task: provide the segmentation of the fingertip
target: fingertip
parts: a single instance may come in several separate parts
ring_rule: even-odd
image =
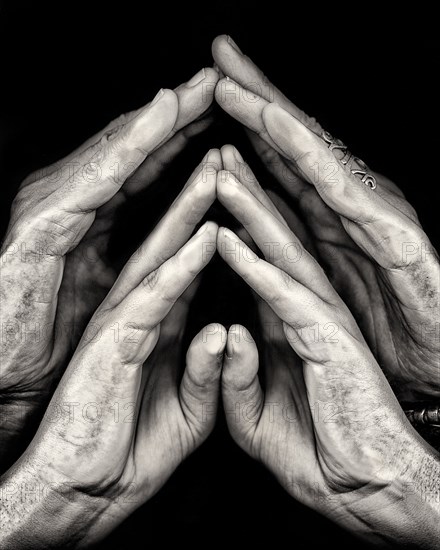
[[[221,53],[223,51],[229,46],[228,43],[228,35],[224,34],[220,35],[218,35],[213,41],[211,50],[215,61],[218,63],[217,58]]]
[[[224,34],[216,37],[213,42],[212,47],[212,52],[214,59],[217,63],[224,55],[232,56],[233,54],[243,56],[243,52],[242,51],[233,38],[229,35]]]
[[[225,250],[227,242],[226,232],[226,228],[222,227],[219,227],[217,234],[216,244],[216,248],[221,257],[225,260]]]
[[[225,351],[225,360],[223,368],[223,381],[228,386],[234,388],[234,390],[241,391],[247,389],[254,381],[258,373],[259,363],[258,351],[255,342],[250,333],[243,325],[235,324],[229,328]]]
[[[250,333],[243,325],[238,324],[234,324],[230,326],[227,335],[226,350],[226,356],[230,359],[234,356],[234,352],[236,357],[241,355],[243,352],[243,342],[255,343],[255,342]]]
[[[168,89],[162,89],[162,94],[160,98],[156,100],[156,97],[149,106],[153,109],[163,111],[168,110],[177,117],[178,110],[179,104],[178,97],[174,90]]]
[[[179,110],[177,96],[173,90],[167,89],[161,89],[156,95],[151,102],[144,107],[126,126],[125,132],[118,134],[125,150],[133,150],[136,148],[144,150],[146,155],[150,153],[160,142],[168,136],[175,126]]]
[[[198,372],[197,379],[198,384],[202,385],[212,378],[212,373],[221,370],[227,338],[227,332],[224,326],[219,323],[210,323],[201,330],[193,339],[188,349],[187,356],[187,364],[192,370],[193,378]]]
[[[234,154],[233,153],[232,151],[234,148],[235,147],[231,144],[226,144],[222,146],[220,150],[221,151],[222,159],[224,156],[229,157]]]
[[[210,173],[216,173],[223,169],[223,164],[221,152],[218,148],[211,148],[207,153],[203,159],[202,163],[204,167],[209,169]]]
[[[209,355],[216,356],[223,355],[224,351],[226,347],[227,339],[227,333],[226,329],[222,324],[218,323],[210,323],[202,329],[201,333],[202,335],[202,340],[206,346],[206,351]]]
[[[229,104],[229,107],[237,109],[239,103],[238,99],[240,98],[240,88],[239,84],[228,76],[219,79],[215,88],[215,98],[218,104],[225,106],[225,105]]]
[[[237,237],[232,231],[225,227],[220,227],[218,228],[217,237],[217,242],[220,244],[224,244],[227,242],[237,242],[238,238]]]
[[[170,126],[170,130],[173,128],[178,116],[179,108],[179,103],[177,95],[172,89],[162,89],[145,109],[145,113],[151,114],[152,113],[158,118],[161,124]]]
[[[166,88],[162,88],[163,95],[161,101],[171,102],[169,103],[171,104],[175,104],[177,107],[178,103],[178,99],[177,95],[174,90]]]
[[[220,201],[229,200],[233,200],[235,199],[240,188],[240,183],[233,173],[228,170],[220,170],[217,174],[217,195]]]
[[[206,67],[204,68],[205,74],[205,78],[203,82],[203,85],[211,84],[216,85],[220,77],[219,73],[212,67]],[[208,93],[213,94],[214,90],[214,87],[210,88],[210,89],[206,88],[206,93]]]
[[[220,391],[220,384],[223,361],[223,352],[226,341],[226,330],[220,323],[211,323],[203,328],[193,339],[186,354],[186,366],[180,386],[180,400],[185,415],[190,424],[195,428],[199,444],[209,434],[214,425],[217,412],[217,407]]]
[[[226,144],[221,147],[221,154],[223,162],[224,168],[226,170],[237,170],[237,164],[244,163],[243,159],[236,147],[230,144]]]
[[[218,172],[222,167],[222,161],[219,149],[214,148],[208,151],[190,177],[186,185],[190,190],[193,202],[204,201],[207,197],[214,201],[216,197],[216,181]]]
[[[199,229],[196,233],[194,237],[202,237],[206,240],[207,239],[214,241],[216,240],[219,228],[217,223],[212,221],[206,221]]]

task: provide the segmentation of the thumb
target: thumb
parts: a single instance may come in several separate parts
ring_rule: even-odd
[[[207,437],[214,427],[218,406],[220,381],[224,349],[226,345],[226,329],[220,324],[213,323],[203,328],[195,337],[190,344],[186,358],[186,366],[181,383],[179,393],[181,407],[188,426],[192,433],[195,443],[199,445]]]
[[[232,325],[228,332],[225,357],[222,374],[222,397],[229,431],[236,442],[247,452],[252,452],[251,445],[264,404],[264,395],[258,377],[259,360],[257,347],[252,337],[245,327],[238,325]]]

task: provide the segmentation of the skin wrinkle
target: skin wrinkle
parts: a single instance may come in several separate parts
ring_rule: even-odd
[[[382,326],[381,332],[377,332],[376,322],[372,325],[370,322],[370,328],[367,332],[367,339],[369,343],[376,342],[376,346],[373,348],[381,364],[390,365],[390,358],[394,356],[393,362],[395,363],[399,360],[395,353],[390,355],[383,346],[377,345],[377,342],[380,342],[375,335],[381,335],[384,327]],[[365,317],[365,312],[369,311],[371,310],[362,305],[358,311],[357,307],[354,308],[355,317],[356,317],[362,328],[366,325],[363,321],[363,317]],[[336,283],[336,288],[339,288],[340,286],[337,281],[337,269],[336,272],[331,272],[330,275],[333,282]],[[348,295],[348,302],[356,307],[356,301]],[[320,254],[320,259],[322,260],[330,256],[327,252],[324,254]],[[341,271],[341,281],[345,283],[346,277],[346,271],[343,275]],[[387,330],[388,334],[392,334],[392,330],[390,325]],[[309,193],[305,193],[304,196],[310,195]],[[375,311],[376,308],[372,308],[371,311]],[[370,334],[373,329],[374,335]],[[300,205],[303,209],[304,209],[304,205]],[[384,289],[380,289],[382,294]],[[384,357],[384,361],[382,361],[381,357]],[[399,388],[399,382],[397,379],[397,383]],[[394,347],[394,341],[391,341]],[[320,244],[321,250],[323,246]],[[387,376],[389,374],[386,372]],[[387,340],[390,342],[390,339]],[[355,267],[357,268],[357,264]],[[345,284],[341,286],[345,286]]]
[[[327,395],[329,399],[336,399],[340,407],[338,415],[340,421],[337,426],[327,426],[327,433],[330,428],[333,430],[339,430],[335,434],[335,442],[341,442],[348,445],[353,441],[352,445],[358,445],[359,454],[357,464],[355,456],[353,465],[354,469],[351,475],[358,469],[362,469],[360,465],[365,458],[365,441],[370,439],[374,442],[369,452],[373,453],[367,460],[375,459],[378,468],[382,468],[385,479],[393,481],[394,477],[392,472],[394,467],[393,461],[394,457],[391,457],[390,462],[382,467],[380,456],[389,454],[389,447],[394,448],[401,444],[399,433],[394,434],[388,428],[384,434],[380,427],[384,421],[386,425],[393,426],[393,422],[397,422],[397,427],[402,419],[402,414],[398,415],[393,414],[394,419],[393,421],[386,419],[389,415],[387,400],[381,393],[385,388],[386,394],[389,394],[385,380],[380,378],[381,376],[380,370],[374,371],[373,379],[368,375],[364,381],[364,374],[370,370],[370,367],[364,367],[359,373],[359,365],[356,363],[354,368],[349,368],[338,365],[338,357],[336,354],[335,361],[328,363],[320,375],[314,375],[318,380],[321,385],[325,383],[321,378],[324,377],[327,390]],[[277,468],[278,463],[287,458],[281,458],[288,456],[287,447],[280,456],[277,448],[261,457],[272,470]],[[326,457],[331,461],[334,456],[334,449],[328,447],[326,432],[323,427],[313,425],[315,433],[319,434],[321,440],[324,435],[324,443],[321,449],[322,457]],[[263,284],[261,287],[261,294],[265,298],[277,309],[278,298],[276,292],[271,294]],[[353,415],[355,412],[359,414],[359,404],[364,401],[365,410],[369,412],[368,416],[361,421],[353,424]],[[336,472],[341,471],[347,472],[347,456],[353,458],[353,451],[346,450],[341,456],[340,467],[336,467]],[[243,278],[258,290],[259,286],[249,271],[243,267],[242,270],[236,269]],[[350,267],[357,272],[357,277],[364,283],[364,288],[368,288],[368,279],[364,279],[364,275],[356,262]],[[357,406],[350,406],[353,401],[353,393],[355,387],[360,399],[362,394],[367,397],[367,401],[363,398]],[[289,324],[296,324],[299,326],[307,326],[308,323],[295,321],[295,314],[293,319],[289,319]],[[372,318],[376,309],[372,308],[367,310],[370,316],[367,322],[371,325]],[[382,404],[374,407],[374,412],[371,412],[371,408],[368,399]],[[389,486],[387,481],[380,492],[387,498],[387,491]],[[312,406],[317,395],[315,391],[311,393],[308,391]],[[306,348],[309,354],[316,354],[316,346],[310,347]],[[373,326],[373,337],[376,341],[380,333],[376,332],[377,327]],[[377,399],[374,399],[373,389],[378,381]],[[295,352],[301,351],[301,355],[306,352],[295,344]],[[295,292],[295,286],[289,285],[291,288],[286,289],[287,292]],[[364,431],[366,425],[372,436],[366,436]],[[362,297],[365,293],[358,290],[358,299]],[[291,429],[288,425],[286,428],[286,438]],[[252,238],[252,228],[249,224],[247,228],[251,233]],[[254,269],[258,269],[259,262],[254,264]],[[373,358],[369,358],[366,363],[374,362]],[[236,434],[236,438],[240,443],[240,434]],[[338,374],[335,374],[335,368],[341,369]],[[266,445],[270,445],[270,434],[267,441]],[[359,346],[354,349],[351,355],[356,355],[355,351]],[[261,271],[261,278],[267,275]],[[310,384],[310,370],[307,374]],[[385,410],[385,419],[383,418],[382,411]],[[380,528],[378,530],[379,536],[382,537]],[[255,440],[252,448],[258,444]],[[358,487],[358,483],[354,482],[354,487]],[[260,440],[260,445],[263,445],[264,440]],[[310,304],[308,304],[305,309],[310,308]],[[405,473],[406,466],[401,473]],[[373,466],[372,473],[376,470]],[[221,68],[225,71],[225,66]],[[374,276],[374,281],[378,280]],[[381,293],[384,288],[380,288]],[[245,450],[248,445],[244,445]],[[318,362],[322,363],[321,358]],[[345,270],[345,279],[347,274]],[[281,475],[281,482],[283,483]]]
[[[51,353],[51,360],[47,359],[48,366],[42,370],[49,368],[49,362],[53,362],[50,367],[53,371],[58,370],[68,359],[69,346],[66,346],[66,341],[68,337],[71,339],[71,346],[74,346],[76,337],[69,328],[67,332],[65,327],[78,324],[85,326],[89,312],[94,307],[90,304],[96,303],[94,294],[88,294],[85,289],[89,288],[91,292],[94,286],[88,282],[93,278],[102,275],[103,270],[94,263],[90,266],[83,260],[78,252],[79,261],[74,262],[69,260],[68,269],[72,275],[66,285],[64,280],[60,290],[61,302],[59,301],[53,325],[57,328],[55,334],[57,337],[56,345]],[[58,176],[50,181],[50,178],[46,178],[45,181],[39,181],[38,176],[34,180],[34,184],[30,183],[26,186],[26,190],[24,185],[18,197],[14,203],[16,217],[28,215],[31,207],[33,210],[32,215],[37,212],[44,213],[51,208],[51,216],[46,219],[51,223],[51,217],[56,211],[56,207],[54,201],[61,196],[57,191],[60,184]],[[182,127],[191,122],[191,118],[195,112],[197,118],[201,113],[209,104],[209,96],[205,97],[206,102],[200,104],[200,98],[196,98],[193,92],[186,93],[186,102],[183,108],[181,120]],[[51,230],[44,235],[44,239],[51,243],[55,242],[58,237],[69,234],[67,239],[72,240],[73,225],[65,223],[65,214],[63,214],[63,219],[59,218],[55,219]],[[29,293],[24,293],[24,300],[21,300],[21,308],[15,312],[18,322],[31,320],[35,321],[35,299],[31,297]],[[47,278],[46,271],[47,267],[53,268],[53,265],[37,265],[27,268],[29,271],[42,272],[41,283],[36,284],[35,275],[29,272],[29,287],[31,291],[37,293],[38,285],[45,284]],[[185,128],[184,132],[176,138],[171,150],[175,156],[193,133],[192,128]],[[159,163],[156,166],[150,163],[149,174],[150,179],[156,177],[158,168],[166,166],[165,162]],[[14,219],[10,228],[17,228],[21,231],[25,228],[25,224],[20,227]],[[31,377],[27,376],[28,393],[32,386],[32,382]],[[19,362],[19,354],[24,352],[18,349],[13,359]],[[44,372],[44,378],[46,385],[50,380],[49,373]],[[75,307],[65,307],[66,300],[71,300]],[[12,277],[10,282],[15,291],[17,281]],[[195,132],[196,134],[207,125],[204,121],[200,126]],[[153,160],[159,161],[165,158],[158,155],[153,155]],[[71,218],[73,224],[79,219],[76,212]],[[51,284],[47,281],[48,297],[52,291]],[[122,150],[121,148],[113,149],[109,152],[119,154]],[[83,233],[89,229],[82,224],[80,229]],[[69,177],[64,169],[63,177],[66,181]],[[28,346],[29,354],[33,354],[33,350]],[[110,282],[109,287],[112,282],[111,275],[107,278]],[[79,168],[85,165],[84,158]],[[47,300],[49,307],[54,304]],[[65,346],[65,351],[61,354],[61,349]],[[84,303],[92,297],[89,304]],[[44,234],[40,232],[40,241]],[[95,437],[99,438],[99,433],[95,433]],[[111,222],[106,228],[111,229]],[[107,235],[103,242],[108,242]],[[24,399],[24,393],[21,393],[21,398]],[[188,105],[190,105],[191,112],[188,111]],[[176,133],[177,127],[173,131],[173,135]],[[40,221],[46,223],[43,217]],[[113,212],[108,211],[113,217]],[[39,365],[34,364],[39,370]],[[31,177],[27,181],[33,181]],[[81,209],[86,212],[89,209]],[[2,283],[5,281],[2,275]],[[70,207],[63,210],[68,211]],[[21,433],[17,431],[18,437]],[[16,236],[14,240],[17,240],[17,232]],[[31,242],[26,237],[26,241]],[[115,378],[113,378],[113,383],[115,383]],[[92,239],[91,244],[95,243]],[[92,235],[92,231],[88,234]],[[45,403],[41,403],[43,407]],[[53,167],[56,169],[57,165]]]
[[[234,73],[231,75],[237,79],[237,75],[243,71],[254,70],[248,68],[249,60],[232,52],[227,54],[224,52],[230,52],[229,47],[222,43],[219,38],[213,49],[214,57],[222,72],[227,75],[230,70]],[[388,208],[395,208],[395,212],[398,212],[401,217],[403,212],[412,220],[417,222],[417,218],[411,206],[402,199],[402,194],[391,181],[377,174],[379,186],[376,195],[383,195]],[[255,121],[259,121],[261,117],[260,109],[257,104],[252,111],[243,111],[238,118],[246,125],[252,128]],[[297,115],[298,109],[285,98],[281,103],[282,107],[295,114],[301,121],[302,114]],[[224,101],[219,97],[221,105],[226,111],[235,116],[234,106]],[[379,343],[378,351],[382,356],[386,355],[380,350],[386,346],[386,341]],[[422,365],[423,358],[419,357],[417,362],[408,367],[411,372],[415,364]],[[234,66],[229,61],[227,55],[232,55],[234,60]],[[275,136],[271,135],[268,141],[270,147],[272,144],[272,140]],[[285,188],[289,187],[286,181],[281,181]],[[399,347],[405,347],[405,342],[399,342]],[[417,372],[413,374],[413,379],[419,378]],[[426,391],[431,391],[427,386]],[[387,368],[386,362],[383,368]],[[414,284],[417,286],[417,280]],[[389,330],[392,330],[391,325]]]
[[[190,452],[194,446],[200,444],[200,437],[205,438],[207,434],[205,430],[210,428],[204,425],[200,427],[198,434],[199,439],[196,441],[197,433],[187,434],[184,433],[184,425],[188,430],[188,424],[185,424],[186,421],[184,416],[179,413],[179,420],[173,415],[171,419],[164,418],[163,411],[158,411],[159,415],[156,420],[155,424],[160,426],[160,424],[165,422],[167,426],[164,433],[169,432],[171,428],[176,433],[175,421],[184,422],[177,431],[177,439],[180,439],[180,453],[184,456]],[[100,437],[105,433],[101,425],[89,427],[86,438],[79,450],[81,449],[81,457],[84,453],[88,458],[86,462],[93,461],[93,458],[97,451],[100,447],[99,442]],[[196,273],[196,265],[192,264],[188,255],[180,254],[179,256],[179,264],[181,268],[181,272],[184,273],[185,268],[189,270],[189,276],[193,277]],[[160,466],[163,470],[163,464],[170,466],[174,468],[181,459],[177,456],[170,461],[169,451],[164,449],[158,452],[161,456],[159,462]],[[105,342],[100,341],[98,344],[87,350],[87,348],[83,348],[83,355],[89,353],[91,349],[94,351],[99,350],[100,346],[105,345]],[[163,473],[159,475],[153,474],[157,483],[163,483],[169,474]],[[158,394],[150,394],[150,399],[153,403],[163,396],[163,392],[159,391]],[[104,357],[99,368],[103,368],[103,375],[104,377],[107,366]],[[165,278],[169,278],[171,274],[170,269],[163,269],[163,275]],[[106,384],[100,383],[99,386],[101,391],[107,392]],[[69,455],[69,459],[62,469],[69,466],[72,459]],[[207,230],[212,233],[214,229],[216,233],[216,227],[214,228],[211,224]],[[202,243],[199,238],[192,241],[198,243],[200,247]],[[76,373],[74,368],[70,370],[72,377]],[[154,296],[150,295],[143,295],[149,300]],[[180,324],[176,324],[179,333],[181,329]],[[102,487],[98,484],[98,492],[102,491]],[[94,378],[96,380],[97,371],[95,367]],[[79,365],[77,365],[76,372],[79,373]],[[173,453],[177,452],[175,446],[173,448]],[[124,310],[123,303],[119,308]],[[145,420],[142,424],[138,424],[138,426],[145,425]],[[132,311],[132,308],[127,308],[127,311]],[[62,445],[58,439],[58,446]],[[161,283],[166,285],[166,280]],[[133,440],[133,433],[132,431],[131,439]],[[153,464],[156,462],[153,456]],[[182,282],[178,284],[184,284],[184,280]],[[96,390],[90,388],[92,392]],[[88,491],[83,486],[83,490]],[[59,461],[61,458],[61,454],[58,459]],[[110,387],[114,387],[112,383]],[[115,430],[119,427],[115,426]],[[214,238],[211,235],[211,240]],[[203,261],[206,262],[209,258]],[[208,234],[205,238],[208,238]],[[139,307],[142,304],[138,304]],[[101,320],[102,323],[105,320]],[[200,263],[201,259],[198,260]],[[142,441],[138,439],[137,441]]]
[[[243,395],[253,395],[252,407],[260,413],[255,424],[248,422],[230,428],[234,438],[247,451],[261,459],[283,483],[316,479],[327,495],[333,491],[344,505],[343,513],[330,514],[330,507],[322,506],[330,517],[348,525],[361,524],[371,539],[406,538],[397,531],[392,515],[397,507],[402,529],[409,525],[420,541],[420,528],[425,522],[418,510],[412,524],[406,521],[406,508],[395,505],[402,483],[413,475],[417,453],[428,459],[427,447],[413,432],[401,412],[377,363],[365,344],[348,310],[337,297],[331,307],[310,288],[310,281],[303,285],[287,273],[259,260],[250,268],[245,262],[235,266],[230,264],[282,317],[283,327],[307,328],[315,317],[320,324],[337,320],[337,327],[344,321],[344,330],[336,346],[321,338],[316,346],[297,329],[298,341],[288,342],[302,358],[305,380],[300,381],[301,369],[289,370],[273,356],[273,376],[264,395],[255,376]],[[76,493],[99,503],[91,505],[91,516],[98,519],[86,532],[76,529],[81,539],[100,538],[134,508],[122,509],[117,521],[113,518],[109,497],[124,492],[132,479],[149,486],[137,495],[150,496],[157,491],[180,461],[206,438],[213,426],[201,423],[197,431],[198,406],[204,401],[217,402],[219,390],[193,384],[186,396],[181,396],[190,380],[191,368],[198,368],[212,357],[211,348],[206,348],[200,364],[188,362],[180,388],[177,382],[178,363],[158,352],[169,347],[171,340],[157,335],[160,343],[152,354],[156,341],[148,347],[138,342],[138,362],[133,366],[138,367],[146,360],[145,376],[139,369],[122,369],[118,358],[128,346],[101,340],[97,346],[84,346],[74,358],[56,395],[69,398],[70,392],[83,398],[98,395],[107,400],[116,383],[119,390],[136,399],[140,391],[134,382],[139,381],[141,397],[135,429],[116,426],[86,425],[84,417],[70,432],[70,438],[84,439],[80,453],[69,453],[69,435],[57,426],[45,425],[33,450],[38,461],[45,453],[44,428],[55,443],[49,466],[63,479],[80,478],[75,487]],[[124,294],[116,307],[107,309],[103,307],[97,317],[104,326],[114,319],[122,319],[127,325],[159,328],[162,322],[169,325],[167,334],[180,335],[181,312],[171,307],[207,262],[194,260],[199,250],[191,257],[188,252],[198,239],[185,244],[183,236],[175,245],[175,255],[158,267],[145,269],[143,283],[152,278],[153,288],[158,286],[167,292],[136,292],[143,289],[127,281]],[[298,401],[296,410],[309,411],[306,395],[311,407],[322,398],[335,400],[339,406],[331,422],[289,423],[277,409],[275,422],[268,421],[263,405],[272,403],[272,396],[280,405],[286,397]],[[223,371],[229,371],[229,384],[222,379],[224,401],[234,402],[238,394],[234,378],[241,367],[248,379],[258,366],[249,362],[259,355],[239,354],[242,364],[233,366],[241,347],[239,342]],[[209,243],[225,244],[226,234],[211,224]],[[439,465],[438,456],[432,452],[432,461],[422,467],[422,475],[432,475],[432,463]],[[172,277],[170,265],[177,266],[183,281]],[[310,261],[310,279],[317,274],[318,265]],[[427,522],[438,516],[438,508],[433,508]],[[392,238],[381,234],[381,242],[389,244]],[[142,325],[142,314],[149,315],[149,324]],[[188,354],[198,348],[198,334]],[[240,67],[239,59],[229,52],[229,58]],[[180,348],[174,344],[172,351],[176,360]],[[360,273],[358,292],[366,282]],[[195,406],[185,411],[182,404],[190,405],[194,400]],[[99,457],[101,470],[92,467]],[[66,509],[72,513],[79,501]],[[373,326],[373,338],[378,337],[377,327]],[[322,285],[331,288],[330,283],[323,278]],[[342,203],[350,195],[340,194]],[[74,461],[85,454],[88,460]],[[161,227],[165,241],[168,230]],[[366,515],[372,502],[375,509]],[[229,241],[234,243],[234,235],[229,233]],[[384,508],[391,516],[382,517]],[[105,361],[109,354],[115,361]],[[285,309],[285,301],[293,306]],[[106,446],[110,439],[114,447]]]

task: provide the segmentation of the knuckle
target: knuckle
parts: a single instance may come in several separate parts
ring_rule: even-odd
[[[108,153],[115,154],[120,149],[121,143],[121,139],[123,135],[122,131],[124,127],[122,124],[118,126],[112,127],[105,131],[98,141],[98,142],[91,146],[92,154],[88,162],[91,163],[102,164]]]
[[[176,294],[172,291],[173,286],[170,281],[166,281],[161,273],[162,273],[162,266],[152,272],[145,277],[142,282],[144,288],[150,292],[153,292],[155,297],[161,301],[165,302],[173,305],[177,298]],[[175,271],[180,272],[179,269]]]
[[[292,278],[289,274],[282,270],[281,269],[279,274],[280,280],[280,290],[283,291],[289,291],[293,288],[294,282]]]
[[[92,153],[90,157],[86,163],[84,163],[84,166],[89,165],[95,165],[100,166],[103,162],[105,158],[106,154],[106,149],[105,151],[106,144],[102,143],[102,137],[99,142],[92,147]]]
[[[150,290],[154,290],[156,288],[160,278],[160,268],[158,268],[150,273],[143,279],[142,284],[145,287]]]
[[[405,270],[417,268],[420,264],[424,263],[424,253],[428,248],[429,240],[423,229],[416,225],[411,223],[412,227],[397,227],[390,230],[380,236],[376,241],[376,246],[382,253],[385,258],[386,265],[384,266],[391,270]]]
[[[159,293],[159,294],[161,301],[165,302],[165,303],[173,305],[175,302],[177,298],[176,294],[171,291],[167,290],[165,289],[167,288],[163,288]]]
[[[32,187],[28,186],[20,189],[14,198],[12,202],[11,209],[14,215],[22,215],[29,205],[31,203],[39,196],[38,190],[32,185]]]

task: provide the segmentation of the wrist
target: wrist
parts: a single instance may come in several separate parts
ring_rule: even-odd
[[[386,481],[382,475],[354,492],[340,495],[337,502],[328,515],[343,526],[369,542],[380,546],[399,547],[413,546],[436,549],[440,543],[440,490],[438,484],[440,477],[440,456],[414,433],[402,448],[407,447],[401,454],[405,455],[403,460],[395,459],[395,468],[391,469]]]
[[[42,475],[45,470],[42,465],[24,457],[0,478],[0,490],[1,510],[0,549],[7,548],[22,549],[56,548],[64,546],[75,548],[83,547],[108,507],[108,503],[102,499],[82,494],[71,484]]]

